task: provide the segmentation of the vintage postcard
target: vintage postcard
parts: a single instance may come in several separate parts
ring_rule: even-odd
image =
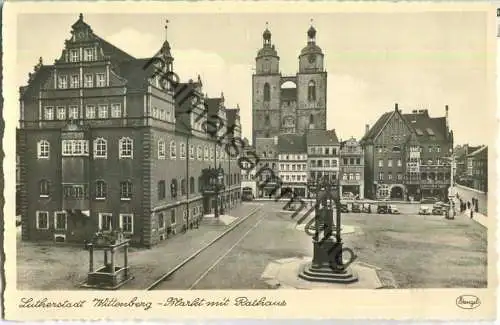
[[[5,151],[5,315],[8,320],[251,318],[302,318],[449,320],[493,320],[496,316],[496,135],[497,9],[492,4],[464,3],[433,4],[234,2],[69,2],[5,3],[3,15]]]

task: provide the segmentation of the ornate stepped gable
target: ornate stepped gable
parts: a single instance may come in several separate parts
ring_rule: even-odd
[[[94,33],[91,27],[85,22],[82,13],[79,18],[72,26],[71,37],[65,41],[65,46],[59,58],[55,60],[54,65],[44,65],[41,57],[38,63],[34,68],[34,72],[29,74],[29,78],[27,86],[20,88],[21,98],[37,97],[41,89],[55,89],[54,78],[54,73],[59,69],[69,68],[80,63],[82,56],[78,62],[71,62],[70,55],[72,49],[95,48],[93,60],[84,61],[84,64],[97,67],[100,66],[105,70],[106,65],[109,65],[109,86],[123,86],[130,90],[145,90],[152,80],[151,79],[157,69],[161,68],[164,70],[171,67],[173,60],[170,50],[170,44],[166,40],[159,52],[154,56],[162,59],[167,63],[160,66],[150,58],[136,58],[108,42]]]

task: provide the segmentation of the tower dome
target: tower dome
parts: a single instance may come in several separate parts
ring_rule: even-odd
[[[315,39],[316,33],[316,29],[311,25],[307,33],[307,34],[310,40],[311,39]]]
[[[266,28],[263,34],[263,39],[266,41],[270,41],[271,39],[271,33],[267,27]]]

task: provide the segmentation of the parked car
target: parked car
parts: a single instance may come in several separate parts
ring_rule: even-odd
[[[372,213],[372,211],[371,204],[369,203],[365,204],[363,204],[362,211],[364,213]]]
[[[394,214],[400,214],[400,212],[396,206],[394,205],[389,205],[389,213]]]
[[[341,210],[339,210],[343,213],[349,213],[348,205],[345,203],[341,203]]]
[[[434,204],[436,203],[436,199],[434,198],[423,198],[421,201],[419,212],[420,215],[430,215],[433,209]]]
[[[432,207],[427,206],[425,205],[421,205],[419,211],[419,215],[430,215],[432,210]]]
[[[361,207],[359,203],[353,203],[351,207],[351,212],[356,213],[361,213]]]
[[[379,203],[377,207],[377,213],[380,214],[385,214],[390,213],[390,209],[388,204],[383,203]]]
[[[444,204],[443,202],[439,202],[435,203],[432,209],[432,214],[435,215],[441,215],[443,214],[443,210]]]

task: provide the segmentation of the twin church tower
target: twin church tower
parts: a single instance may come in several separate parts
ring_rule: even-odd
[[[258,52],[256,59],[256,67],[253,76],[252,104],[253,120],[252,140],[255,145],[257,138],[271,138],[285,133],[298,134],[303,134],[309,130],[326,130],[326,111],[327,73],[324,69],[324,55],[321,49],[316,43],[316,30],[312,25],[307,32],[307,44],[301,51],[299,57],[299,72],[294,76],[282,76],[279,67],[279,57],[275,46],[271,41],[271,33],[267,27],[263,34],[263,46]],[[289,84],[294,84],[294,87],[288,87]]]

